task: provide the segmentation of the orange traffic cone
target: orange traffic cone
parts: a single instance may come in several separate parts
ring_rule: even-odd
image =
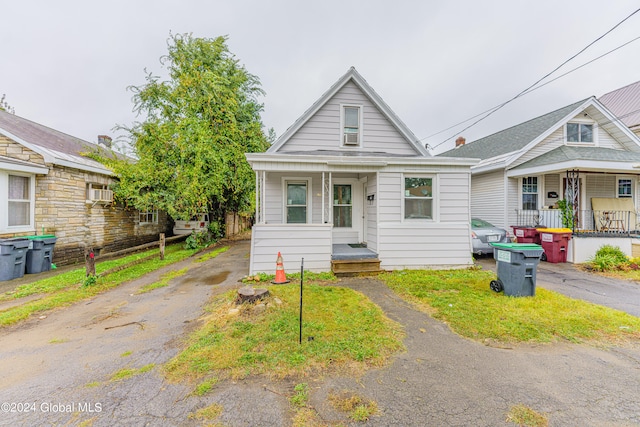
[[[289,283],[289,282],[286,278],[286,277],[283,265],[283,259],[280,252],[278,252],[278,254],[276,264],[276,270],[275,279],[271,282],[275,284],[280,284]]]

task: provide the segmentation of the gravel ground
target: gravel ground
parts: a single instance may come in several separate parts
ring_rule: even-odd
[[[344,279],[340,283],[365,294],[406,329],[406,351],[395,356],[388,367],[372,370],[359,378],[330,376],[278,382],[262,378],[220,383],[204,397],[192,396],[193,384],[166,382],[159,368],[180,350],[183,338],[200,324],[206,302],[215,293],[239,286],[238,281],[248,270],[249,242],[234,242],[229,251],[201,264],[188,260],[119,287],[94,298],[0,331],[0,403],[7,402],[17,412],[0,412],[0,425],[79,425],[108,426],[203,425],[203,421],[188,417],[199,409],[218,402],[224,410],[217,421],[227,426],[290,426],[292,414],[287,398],[296,382],[307,382],[311,385],[310,404],[327,425],[363,425],[351,421],[327,402],[329,394],[347,390],[378,403],[379,413],[366,423],[372,426],[507,426],[506,414],[514,404],[523,404],[548,416],[551,426],[640,426],[640,344],[608,348],[596,348],[582,345],[562,344],[497,348],[464,339],[451,332],[447,325],[430,318],[393,294],[382,282],[371,278]],[[139,295],[134,292],[146,284],[155,282],[166,270],[189,268],[188,273],[172,281],[170,286]],[[125,380],[113,381],[109,377],[122,368],[138,368],[154,363],[154,369]]]

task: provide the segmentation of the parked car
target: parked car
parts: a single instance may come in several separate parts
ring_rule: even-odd
[[[199,232],[206,231],[209,225],[209,216],[207,213],[203,213],[193,217],[189,221],[179,220],[175,220],[173,231],[175,235],[191,234],[193,232]]]
[[[493,247],[489,243],[510,243],[511,239],[506,230],[495,226],[488,222],[478,218],[472,218],[471,223],[472,233],[471,231],[472,241],[473,253],[478,255],[489,254],[493,254]]]

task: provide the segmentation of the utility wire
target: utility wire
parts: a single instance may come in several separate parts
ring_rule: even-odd
[[[626,46],[635,41],[640,40],[640,36],[635,38],[581,65],[570,70],[551,80],[529,90],[523,93],[522,96],[526,95],[547,85],[594,62]],[[499,107],[499,105],[497,105],[460,122],[449,127],[420,139],[417,141],[422,141],[429,138],[436,136],[467,122]],[[439,143],[436,147],[440,145]]]
[[[432,148],[434,149],[456,136],[456,135],[465,131],[474,126],[516,99],[522,96],[559,69],[572,60],[613,31],[618,27],[637,13],[640,12],[640,7],[633,12],[606,32],[590,43],[585,47],[558,66],[553,70],[516,95],[488,112],[483,116],[452,136],[447,138]]]

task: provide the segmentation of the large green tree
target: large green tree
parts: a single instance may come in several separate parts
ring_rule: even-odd
[[[168,43],[168,54],[161,58],[161,63],[168,71],[168,80],[163,80],[149,72],[144,85],[131,87],[136,112],[145,118],[129,127],[123,126],[129,135],[135,161],[117,161],[111,163],[120,181],[114,189],[118,199],[140,210],[156,208],[166,211],[173,219],[186,219],[199,212],[212,212],[220,216],[224,211],[250,212],[254,201],[255,179],[244,153],[265,151],[269,144],[262,130],[260,114],[263,107],[257,98],[263,94],[258,78],[247,71],[227,48],[226,37],[209,38],[195,38],[188,34],[170,36]]]

